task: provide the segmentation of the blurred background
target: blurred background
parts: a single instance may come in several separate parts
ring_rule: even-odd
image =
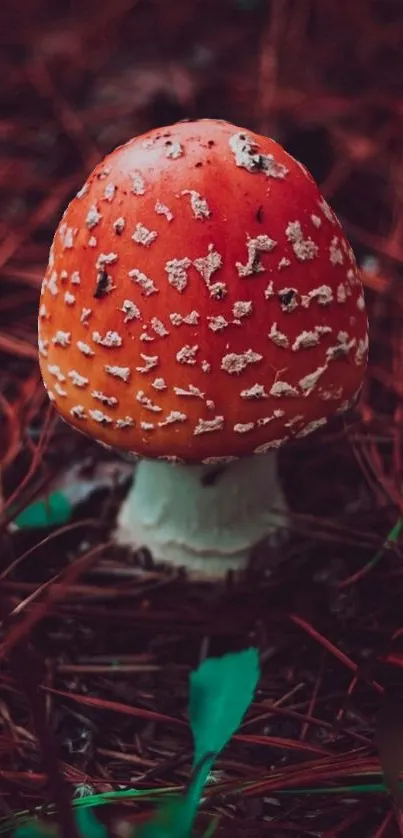
[[[403,0],[64,0],[2,0],[0,11],[0,612],[0,830],[9,831],[16,814],[56,802],[62,812],[69,795],[131,787],[155,789],[185,783],[189,776],[192,744],[186,726],[167,722],[159,714],[185,721],[188,671],[203,657],[255,643],[262,652],[263,677],[241,741],[233,742],[220,759],[198,827],[201,835],[212,813],[218,814],[217,836],[342,836],[360,838],[403,835],[398,773],[403,765],[403,594],[402,507],[403,283]],[[115,514],[131,478],[131,467],[62,424],[48,407],[38,371],[36,337],[38,297],[52,235],[65,206],[103,155],[133,135],[188,117],[219,117],[275,138],[308,167],[346,228],[362,270],[371,327],[371,359],[362,398],[353,415],[297,445],[282,457],[282,478],[294,513],[291,542],[278,549],[263,546],[243,581],[216,586],[190,584],[183,574],[157,568],[144,550],[135,555],[110,543]],[[122,818],[135,823],[147,816],[149,804],[105,807],[99,815],[118,835]]]

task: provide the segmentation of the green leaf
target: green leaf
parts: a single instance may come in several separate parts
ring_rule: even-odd
[[[240,652],[228,654],[220,658],[207,658],[190,677],[190,694],[189,713],[194,742],[194,777],[187,793],[184,816],[189,829],[194,821],[204,786],[217,756],[228,742],[239,726],[252,700],[260,675],[259,654],[254,647]]]
[[[135,834],[136,838],[187,838],[186,826],[183,823],[183,808],[185,800],[182,796],[161,804],[150,821],[142,826]]]
[[[15,518],[13,523],[20,529],[38,529],[63,525],[69,521],[72,513],[72,507],[70,502],[63,493],[56,491],[44,499],[37,500],[28,506]]]
[[[240,724],[252,700],[260,676],[259,657],[255,647],[240,652],[228,654],[220,658],[210,658],[204,661],[198,669],[190,675],[190,699],[189,712],[195,747],[194,766],[196,766],[209,754],[217,755],[225,746]]]
[[[108,838],[108,832],[106,826],[97,819],[91,807],[86,808],[81,808],[76,810],[75,815],[75,819],[79,834],[80,834],[81,838]]]
[[[203,662],[190,676],[190,691],[189,714],[195,749],[193,764],[194,768],[193,777],[186,796],[162,805],[155,818],[139,831],[140,838],[189,838],[204,786],[216,758],[239,726],[252,700],[260,675],[259,657],[256,649],[251,648],[244,651],[228,654],[220,658],[210,658]]]
[[[55,838],[57,835],[57,826],[53,823],[47,823],[33,817],[32,819],[16,828],[13,833],[13,838]]]

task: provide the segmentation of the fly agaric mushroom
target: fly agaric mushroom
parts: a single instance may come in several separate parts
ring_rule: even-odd
[[[274,141],[217,119],[182,122],[135,138],[111,153],[99,164],[67,208],[56,232],[42,289],[39,317],[40,365],[45,386],[60,415],[72,425],[101,442],[140,457],[133,486],[121,510],[118,522],[118,540],[148,546],[156,557],[213,575],[244,565],[254,543],[284,524],[285,503],[277,478],[276,450],[292,438],[304,437],[350,406],[361,386],[367,359],[368,327],[361,281],[351,248],[338,221],[308,171]]]

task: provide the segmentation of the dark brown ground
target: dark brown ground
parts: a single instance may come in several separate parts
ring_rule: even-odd
[[[183,784],[189,778],[191,743],[186,717],[188,673],[203,656],[257,643],[262,652],[263,678],[241,735],[223,753],[205,813],[220,812],[219,836],[322,836],[326,838],[390,838],[403,834],[402,819],[386,792],[369,792],[366,785],[383,782],[375,735],[377,715],[383,765],[394,779],[403,762],[403,546],[385,540],[402,513],[403,338],[402,334],[403,188],[403,8],[401,0],[242,0],[68,0],[63,4],[42,0],[3,0],[0,9],[0,432],[2,531],[0,548],[3,631],[0,641],[0,777],[3,816],[57,800],[63,811],[63,773],[70,792],[84,782],[100,792],[127,785],[148,788]],[[50,413],[38,373],[36,339],[38,293],[52,233],[66,203],[98,159],[117,144],[151,127],[193,116],[222,117],[275,137],[308,165],[345,224],[359,258],[376,257],[364,272],[371,322],[371,360],[362,402],[348,421],[310,439],[284,455],[283,476],[295,512],[292,542],[278,554],[262,552],[272,574],[264,574],[259,562],[238,586],[199,586],[108,543],[123,487],[98,491],[75,511],[73,522],[62,531],[12,532],[7,526],[16,502],[19,510],[75,462],[85,462],[87,474],[116,459],[62,424]],[[132,803],[122,811],[135,821],[145,810]],[[208,818],[199,818],[199,835]],[[320,786],[322,794],[305,793]]]

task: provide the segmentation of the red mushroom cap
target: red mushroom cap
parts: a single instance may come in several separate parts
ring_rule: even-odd
[[[329,416],[346,409],[360,387],[366,366],[368,341],[363,289],[353,253],[338,221],[308,171],[274,141],[217,119],[181,123],[137,137],[105,157],[67,208],[56,232],[42,289],[39,317],[40,364],[44,383],[60,414],[71,424],[104,443],[150,457],[173,457],[195,462],[259,453],[324,425]]]

